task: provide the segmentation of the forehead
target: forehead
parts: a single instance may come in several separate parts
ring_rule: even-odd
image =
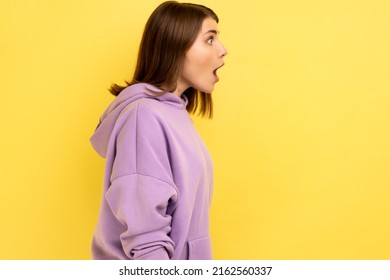
[[[212,18],[210,17],[206,17],[208,18],[205,18],[202,24],[202,27],[200,33],[202,34],[206,34],[210,32],[211,31],[219,33],[218,26],[217,22]]]

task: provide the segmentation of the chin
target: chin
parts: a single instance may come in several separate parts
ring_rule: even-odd
[[[199,91],[209,94],[211,94],[214,89],[214,85],[213,87],[207,87],[199,88]]]
[[[206,94],[211,94],[214,89],[215,85],[214,83],[207,83],[209,84],[205,83],[201,84],[200,83],[197,85],[194,84],[192,87],[197,90],[201,92],[208,93]]]

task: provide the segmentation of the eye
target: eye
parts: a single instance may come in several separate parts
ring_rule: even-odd
[[[210,36],[207,40],[207,44],[212,45],[214,41],[214,36]]]

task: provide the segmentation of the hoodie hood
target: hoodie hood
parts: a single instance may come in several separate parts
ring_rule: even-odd
[[[126,88],[118,95],[101,116],[99,123],[94,133],[90,139],[92,146],[99,155],[105,158],[107,153],[110,137],[118,118],[123,110],[130,104],[142,98],[154,99],[166,103],[179,109],[185,110],[188,102],[185,95],[182,95],[182,98],[170,92],[164,92],[160,89],[149,84],[143,83],[137,83]],[[155,95],[155,93],[165,93],[160,96]]]

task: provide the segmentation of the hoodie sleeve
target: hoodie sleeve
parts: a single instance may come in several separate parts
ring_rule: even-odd
[[[108,203],[114,215],[126,230],[120,236],[122,247],[126,255],[131,259],[168,259],[172,256],[174,249],[173,241],[168,236],[171,230],[171,216],[166,213],[168,202],[171,198],[176,196],[175,190],[168,184],[152,177],[136,174],[120,177],[113,181],[112,185],[105,196]]]
[[[169,236],[172,218],[168,210],[177,200],[178,192],[173,182],[168,145],[164,126],[150,105],[158,101],[148,101],[147,104],[138,103],[136,108],[124,113],[118,122],[120,128],[115,139],[116,149],[111,178],[111,185],[105,195],[106,200],[113,214],[122,225],[124,230],[120,235],[121,245],[126,255],[131,259],[170,259],[174,251],[174,243]]]

